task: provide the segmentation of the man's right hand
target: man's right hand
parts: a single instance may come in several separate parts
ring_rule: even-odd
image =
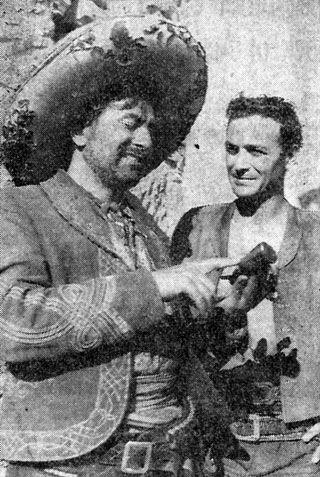
[[[240,258],[212,258],[204,260],[184,263],[180,265],[153,272],[153,277],[156,282],[163,300],[170,300],[182,294],[187,295],[192,301],[203,316],[212,311],[216,300],[216,286],[204,275],[211,271],[231,266],[238,265]]]

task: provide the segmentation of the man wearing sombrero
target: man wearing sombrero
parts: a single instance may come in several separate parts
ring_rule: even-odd
[[[191,299],[203,320],[212,309],[215,288],[204,274],[214,268],[230,265],[236,261],[215,259],[169,269],[164,237],[137,201],[127,191],[178,147],[188,132],[203,104],[206,87],[206,68],[203,50],[186,29],[164,21],[133,17],[117,21],[91,24],[67,36],[16,94],[4,131],[2,151],[5,162],[18,185],[34,184],[5,191],[0,198],[2,212],[1,225],[0,325],[1,355],[6,364],[4,392],[1,405],[0,428],[0,455],[7,463],[6,476],[58,476],[180,475],[183,462],[188,460],[191,474],[202,475],[195,462],[200,459],[199,441],[193,439],[196,409],[193,400],[183,391],[182,369],[192,370],[188,348],[188,320],[177,313],[171,300],[183,293]],[[240,280],[231,296],[219,305],[225,308],[242,305],[246,293]],[[216,416],[205,415],[208,423],[224,411],[223,402],[213,402]]]

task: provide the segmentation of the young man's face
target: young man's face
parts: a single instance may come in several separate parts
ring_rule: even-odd
[[[279,143],[280,133],[280,124],[271,118],[263,117],[259,115],[254,115],[233,120],[228,125],[225,145],[226,149],[226,162],[229,179],[234,194],[238,197],[256,197],[263,193],[267,188],[273,190],[279,190],[279,185],[283,181],[285,169],[284,159],[281,155],[282,150]]]
[[[97,175],[105,186],[113,188],[118,187],[126,189],[135,185],[143,177],[155,167],[152,161],[153,145],[152,129],[154,128],[155,118],[152,106],[145,101],[128,98],[118,101],[111,102],[105,109],[83,133],[85,140],[85,146],[83,150],[83,156],[86,162]]]

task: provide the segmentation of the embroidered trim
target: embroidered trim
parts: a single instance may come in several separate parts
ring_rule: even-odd
[[[127,398],[129,390],[131,359],[130,355],[126,355],[112,361],[112,364],[100,365],[100,378],[98,386],[98,393],[94,409],[87,419],[68,428],[55,431],[50,430],[41,432],[29,431],[14,431],[10,430],[0,431],[0,447],[6,460],[37,461],[63,460],[73,458],[89,452],[103,443],[111,436],[118,427],[123,417],[127,404]]]
[[[97,346],[103,342],[113,343],[118,338],[130,332],[130,328],[125,321],[110,304],[116,295],[116,283],[114,277],[105,277],[98,280],[92,280],[85,285],[62,285],[55,290],[56,296],[46,297],[45,291],[29,290],[28,294],[26,289],[16,286],[9,290],[6,294],[4,307],[10,308],[10,301],[17,302],[13,306],[24,303],[24,314],[36,312],[36,307],[42,307],[42,313],[58,315],[58,317],[52,317],[53,324],[39,329],[29,329],[11,323],[0,317],[0,329],[9,340],[28,345],[45,345],[50,342],[66,336],[73,349],[80,350],[86,350]],[[2,291],[9,288],[9,284],[3,281],[0,285]],[[2,316],[7,315],[3,312]]]

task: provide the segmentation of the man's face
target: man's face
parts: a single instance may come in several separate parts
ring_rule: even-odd
[[[147,102],[137,99],[128,98],[118,101],[111,102],[101,114],[82,132],[85,139],[85,145],[83,152],[84,159],[106,187],[115,188],[119,187],[126,189],[133,186],[157,165],[153,164],[152,159],[153,146],[152,142],[152,129],[155,124],[155,116],[152,106]]]
[[[229,180],[234,194],[239,197],[256,197],[263,193],[267,187],[276,190],[283,180],[285,168],[284,159],[281,155],[282,150],[279,143],[280,133],[280,124],[271,118],[263,117],[259,115],[254,115],[233,120],[228,125],[225,145],[226,149],[226,161]]]

